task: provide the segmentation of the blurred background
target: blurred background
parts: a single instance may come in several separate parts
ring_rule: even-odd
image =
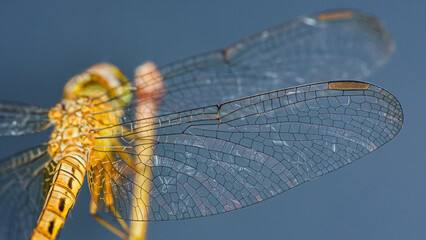
[[[413,0],[400,1],[344,0],[251,1],[247,0],[183,1],[24,1],[0,0],[0,99],[25,102],[47,107],[53,106],[61,99],[63,86],[68,79],[93,64],[106,61],[118,65],[127,76],[132,76],[135,67],[146,60],[151,60],[161,65],[199,53],[224,47],[240,39],[264,29],[293,19],[301,15],[336,8],[354,8],[370,13],[381,19],[390,30],[396,43],[396,51],[388,64],[367,80],[385,88],[394,94],[402,104],[405,115],[405,125],[396,138],[378,150],[352,165],[259,204],[230,213],[209,217],[181,221],[149,223],[148,240],[165,239],[404,239],[422,239],[426,234],[426,164],[424,151],[426,131],[425,91],[426,61],[426,2]],[[89,214],[89,191],[85,184],[60,236],[60,240],[83,239],[119,239],[96,222]],[[49,132],[28,136],[0,139],[0,159],[15,152],[48,141]]]

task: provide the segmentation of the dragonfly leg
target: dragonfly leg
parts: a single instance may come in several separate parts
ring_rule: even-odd
[[[112,225],[96,213],[98,209],[93,199],[91,199],[90,206],[90,212],[93,217],[103,226],[121,238],[126,240],[127,238],[128,240],[128,234],[129,228],[125,221],[117,217],[117,220],[126,232],[127,233],[125,233],[114,226]]]

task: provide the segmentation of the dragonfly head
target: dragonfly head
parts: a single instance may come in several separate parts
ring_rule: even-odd
[[[123,107],[132,99],[131,88],[131,84],[115,65],[107,63],[101,63],[90,67],[84,72],[71,78],[66,84],[64,88],[64,99],[73,99],[81,97],[98,98],[105,98],[101,100],[107,101],[113,99],[112,104],[117,105],[114,107]]]

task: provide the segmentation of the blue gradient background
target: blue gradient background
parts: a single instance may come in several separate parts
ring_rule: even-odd
[[[152,60],[161,65],[199,53],[223,47],[251,34],[302,15],[333,8],[355,8],[371,13],[379,17],[391,31],[396,43],[396,52],[387,65],[368,80],[389,90],[401,101],[405,114],[405,125],[396,138],[381,148],[354,164],[260,204],[230,213],[209,217],[182,221],[150,223],[148,239],[328,239],[424,239],[426,235],[426,187],[425,136],[426,16],[426,1],[405,0],[361,1],[346,0],[250,1],[246,0],[220,1],[89,1],[10,1],[0,0],[0,99],[33,103],[42,106],[52,106],[60,100],[63,86],[67,79],[95,63],[106,61],[116,64],[129,76],[133,76],[133,69],[145,60]],[[89,214],[89,194],[86,184],[78,198],[76,206],[69,216],[61,235],[60,240],[83,239],[117,239],[114,235],[96,223]],[[48,140],[48,132],[25,137],[0,139],[0,158]]]

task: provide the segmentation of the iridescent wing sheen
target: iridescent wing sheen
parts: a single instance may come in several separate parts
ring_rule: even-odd
[[[21,103],[0,101],[0,136],[15,136],[33,133],[42,131],[49,127],[51,123],[48,114],[49,109],[42,108],[37,106]]]
[[[52,180],[55,164],[50,156],[47,152],[47,145],[44,145],[28,149],[11,157],[0,160],[0,239],[8,239],[12,240],[19,239],[29,239],[32,232],[36,225],[37,221],[42,209]]]
[[[252,95],[309,83],[325,81],[348,79],[364,79],[387,61],[393,51],[393,42],[389,32],[375,17],[359,12],[347,10],[338,10],[305,16],[261,32],[240,41],[224,49],[196,56],[164,66],[159,69],[164,79],[161,83],[156,75],[151,79],[144,77],[147,81],[138,88],[156,87],[155,85],[164,84],[164,90],[158,93],[158,97],[153,97],[151,101],[157,101],[161,104],[155,114],[160,115],[213,105]],[[147,99],[134,98],[128,109],[123,122],[134,120],[135,105]]]
[[[257,203],[347,165],[375,150],[396,136],[403,124],[403,116],[401,105],[391,93],[377,86],[365,83],[340,81],[311,84],[266,93],[211,106],[141,120],[98,130],[99,137],[91,154],[92,159],[98,165],[90,165],[88,171],[89,186],[92,192],[98,192],[90,174],[103,168],[108,169],[110,191],[97,200],[97,205],[108,213],[132,220],[147,220],[151,221],[172,220],[206,216],[230,211]],[[114,213],[106,203],[105,199],[113,199]],[[149,194],[149,202],[143,199]],[[110,145],[113,139],[117,145]],[[147,207],[149,215],[144,211]]]

